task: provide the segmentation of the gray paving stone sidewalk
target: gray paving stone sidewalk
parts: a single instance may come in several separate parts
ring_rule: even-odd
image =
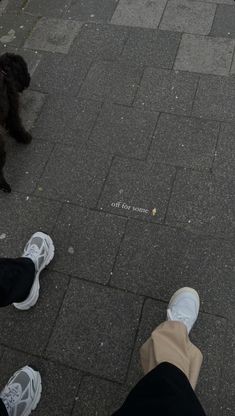
[[[184,285],[196,287],[201,297],[201,310],[198,321],[192,332],[192,340],[203,350],[204,360],[197,392],[209,416],[235,416],[235,209],[235,4],[233,0],[0,0],[0,54],[6,51],[21,53],[27,60],[32,77],[30,89],[22,95],[22,118],[33,135],[33,143],[26,147],[8,140],[6,174],[14,189],[11,195],[0,194],[0,256],[19,256],[28,237],[38,229],[50,233],[55,241],[57,256],[44,274],[39,302],[33,310],[23,314],[10,307],[0,311],[1,338],[0,343],[0,388],[15,369],[27,363],[36,365],[42,372],[44,395],[34,415],[83,416],[109,416],[122,402],[130,389],[141,376],[138,350],[152,330],[164,319],[167,302],[173,291]]]

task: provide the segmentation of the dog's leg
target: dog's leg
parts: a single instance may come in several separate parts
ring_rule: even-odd
[[[2,190],[5,192],[9,193],[11,192],[11,188],[9,184],[6,181],[4,177],[3,170],[4,165],[5,165],[6,158],[6,154],[3,143],[0,147],[0,190]],[[1,141],[1,136],[0,139]]]
[[[10,93],[9,96],[10,106],[6,121],[6,127],[9,132],[9,133],[16,141],[27,144],[31,142],[32,138],[31,134],[24,129],[19,113],[19,97],[17,92],[11,91],[11,95]]]

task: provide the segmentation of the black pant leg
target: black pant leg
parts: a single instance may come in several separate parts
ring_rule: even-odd
[[[4,404],[0,398],[0,416],[9,416]]]
[[[121,408],[112,415],[114,416],[206,416],[204,411],[193,390],[186,376],[180,369],[169,363],[162,363],[140,380],[140,381],[132,390]]]
[[[35,277],[35,267],[33,261],[27,258],[20,258],[18,259],[0,259],[0,307],[6,306],[15,302],[21,302],[25,300],[29,294],[31,288]]]

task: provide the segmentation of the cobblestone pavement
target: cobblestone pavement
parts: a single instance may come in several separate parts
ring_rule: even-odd
[[[0,51],[18,51],[27,59],[32,75],[31,87],[22,98],[22,115],[35,140],[27,148],[9,139],[6,176],[14,188],[11,195],[0,194],[0,256],[20,256],[25,242],[34,231],[41,229],[51,234],[56,244],[56,258],[44,275],[40,300],[32,311],[21,313],[10,307],[0,311],[1,339],[1,386],[16,368],[27,363],[36,365],[41,371],[43,379],[43,397],[35,415],[78,416],[107,416],[120,405],[133,384],[141,377],[138,350],[153,328],[164,319],[168,299],[175,290],[184,285],[194,286],[201,295],[201,311],[198,322],[192,333],[192,340],[204,351],[204,361],[197,392],[209,416],[231,416],[235,414],[235,245],[235,57],[235,6],[232,0],[2,0],[0,4]]]

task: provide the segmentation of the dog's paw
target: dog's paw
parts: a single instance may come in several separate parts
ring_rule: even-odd
[[[6,193],[11,193],[11,189],[10,185],[6,182],[2,183],[0,183],[0,190],[1,190]]]
[[[17,141],[24,144],[28,144],[32,141],[32,137],[30,133],[29,132],[25,132],[25,133],[20,135],[20,136],[17,137]]]

